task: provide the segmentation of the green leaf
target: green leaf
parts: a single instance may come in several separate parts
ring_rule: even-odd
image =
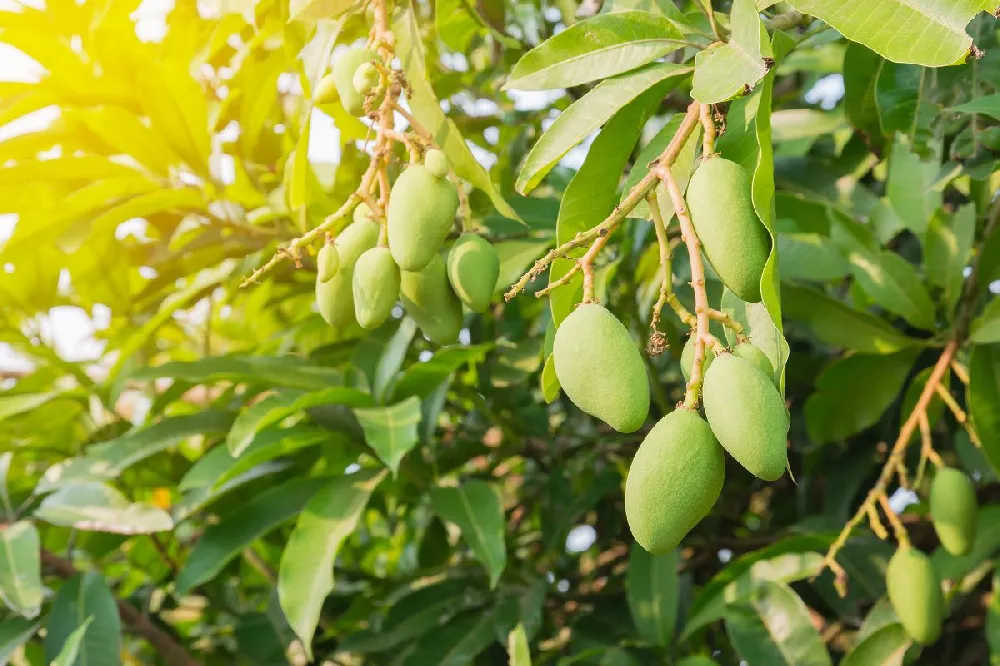
[[[195,383],[229,382],[259,384],[271,387],[285,387],[316,391],[344,382],[342,373],[304,358],[293,356],[256,356],[228,355],[209,357],[190,362],[172,361],[153,367],[144,368],[132,373],[131,378],[139,380],[169,378]]]
[[[844,119],[840,114],[811,109],[783,109],[772,113],[771,117],[772,133],[774,142],[793,141],[830,134],[844,127]]]
[[[342,543],[355,529],[372,492],[385,476],[385,471],[363,470],[354,474],[333,479],[315,493],[301,513],[282,554],[278,577],[278,594],[282,609],[296,635],[301,639],[308,658],[313,660],[311,644],[325,598],[334,588],[333,572],[335,559]]]
[[[916,345],[918,341],[907,337],[876,316],[854,309],[816,289],[802,286],[785,285],[782,290],[782,301],[788,317],[806,323],[819,340],[833,346],[873,354],[891,353]]]
[[[531,662],[530,651],[528,641],[523,623],[519,623],[510,633],[508,637],[507,648],[510,659],[509,662],[510,666],[531,666]]]
[[[547,404],[551,404],[558,396],[561,386],[555,373],[554,364],[551,353],[546,356],[541,377],[541,386],[544,400]]]
[[[817,281],[825,281],[836,280],[847,276],[850,270],[849,265],[828,237],[813,233],[778,233],[778,254],[781,277],[784,281],[804,280]]]
[[[815,392],[806,400],[805,411],[808,430],[811,438],[821,443],[839,441],[876,423],[899,394],[916,358],[915,350],[906,350],[898,353],[884,355],[854,354],[839,359],[825,369],[818,378]]]
[[[495,587],[506,564],[505,532],[504,513],[499,498],[493,489],[485,481],[471,480],[458,487],[438,487],[431,490],[430,495],[435,511],[445,520],[455,524],[461,529],[462,536],[489,575],[491,587]]]
[[[46,621],[45,653],[47,662],[54,661],[84,621],[88,621],[89,625],[75,660],[75,666],[101,665],[114,666],[121,664],[121,624],[115,597],[102,576],[92,571],[75,576],[62,585],[53,603],[51,611]]]
[[[995,472],[1000,473],[1000,345],[977,345],[973,348],[969,364],[970,381],[968,387],[967,401],[974,425],[982,445],[981,447]]]
[[[89,224],[95,233],[113,234],[115,229],[122,223],[133,218],[147,218],[159,213],[206,210],[209,204],[203,192],[193,188],[176,188],[159,190],[141,194],[110,208],[94,218]]]
[[[100,483],[81,483],[65,485],[46,497],[34,513],[35,517],[55,525],[88,531],[109,532],[119,534],[145,534],[171,530],[175,524],[169,514],[153,505],[139,502],[131,502],[117,490]]]
[[[677,550],[661,555],[651,555],[637,544],[632,544],[626,578],[627,598],[633,621],[641,637],[657,645],[668,647],[673,643],[676,627],[680,590],[677,572],[678,558]]]
[[[849,121],[876,145],[882,145],[882,133],[879,110],[876,99],[876,89],[883,60],[871,50],[855,42],[850,42],[847,47],[844,57],[843,72],[845,90],[844,99],[845,112]]]
[[[31,522],[19,521],[0,528],[0,599],[12,610],[29,620],[38,616],[43,598],[40,563],[40,542],[37,530]]]
[[[444,113],[427,77],[423,45],[420,26],[410,6],[396,13],[392,28],[397,40],[396,52],[411,89],[407,99],[411,110],[415,117],[433,136],[437,145],[443,150],[456,174],[462,179],[486,193],[499,213],[507,218],[520,221],[520,217],[506,201],[491,180],[489,174],[480,164],[470,150],[455,124]]]
[[[626,198],[628,193],[648,172],[648,165],[662,153],[673,138],[683,119],[683,114],[675,114],[639,153],[622,189],[622,199]],[[702,129],[699,124],[688,138],[671,167],[671,172],[681,191],[685,190],[696,165],[696,155],[700,143]],[[674,214],[674,207],[664,184],[660,183],[656,187],[657,202],[665,223],[669,223]],[[629,217],[643,219],[652,219],[648,204],[644,199],[633,209]]]
[[[72,666],[76,661],[85,635],[89,627],[93,620],[93,616],[90,616],[76,629],[69,635],[59,653],[53,661],[51,666]]]
[[[744,326],[743,334],[747,336],[753,345],[765,353],[775,371],[775,383],[780,380],[790,352],[789,346],[782,333],[771,319],[766,307],[761,303],[746,303],[727,289],[722,293],[721,310],[729,313],[738,322]],[[730,346],[737,344],[737,337],[728,327],[725,333]]]
[[[0,396],[0,421],[22,413],[30,411],[46,403],[58,394],[54,392],[47,392],[45,393],[34,393]]]
[[[289,428],[268,428],[256,433],[249,445],[238,458],[233,458],[226,447],[219,447],[226,461],[225,467],[219,469],[214,479],[206,481],[205,487],[221,490],[230,483],[258,466],[280,457],[286,456],[308,447],[323,443],[347,442],[347,435],[318,428],[303,426],[296,426]],[[178,489],[185,490],[198,486],[187,486],[183,479]]]
[[[735,0],[730,18],[730,42],[713,46],[698,52],[695,58],[695,70],[691,97],[704,104],[713,104],[725,101],[745,90],[751,89],[767,74],[769,67],[764,60],[765,54],[761,48],[761,42],[766,39],[754,0]]]
[[[842,666],[902,666],[904,655],[913,641],[899,623],[894,623],[883,627],[872,633],[856,644],[841,662]]]
[[[454,372],[467,363],[474,363],[482,360],[487,352],[492,348],[493,344],[482,344],[466,347],[455,347],[440,349],[427,361],[411,365],[397,384],[394,391],[394,400],[401,400],[412,395],[422,398],[429,396],[436,389]]]
[[[277,423],[290,416],[310,408],[328,404],[342,404],[350,406],[368,405],[372,404],[371,397],[355,389],[337,386],[318,391],[304,393],[299,391],[287,390],[267,397],[249,407],[237,417],[226,439],[227,447],[233,457],[239,457],[251,443],[258,432],[269,426]]]
[[[670,63],[650,64],[639,70],[605,80],[562,112],[532,148],[525,160],[517,179],[516,188],[519,193],[526,195],[534,189],[565,154],[634,99],[656,84],[669,80],[675,85],[692,70],[688,67]]]
[[[931,101],[926,68],[913,65],[903,65],[883,61],[876,82],[876,102],[879,112],[883,134],[890,136],[895,132],[901,132],[908,135],[914,134],[925,115],[932,117],[938,111]]]
[[[13,457],[13,452],[8,451],[0,455],[0,511],[0,515],[5,519],[13,517],[14,513],[14,508],[11,500],[8,483],[9,473]]]
[[[993,572],[992,591],[988,598],[986,606],[985,633],[986,640],[989,646],[990,658],[990,666],[996,666],[1000,657],[1000,574]],[[2,650],[2,642],[0,642],[0,650]],[[1,632],[4,625],[0,625]],[[0,651],[0,658],[2,658],[2,651]]]
[[[595,16],[575,24],[550,38],[524,55],[513,68],[503,89],[528,90],[541,90],[570,87],[620,74],[638,68],[679,48],[682,35],[672,22],[658,15],[641,11],[621,11]]]
[[[1000,120],[1000,93],[979,97],[967,102],[953,107],[949,110],[969,114],[984,114],[990,116],[995,119]]]
[[[11,617],[0,621],[0,664],[8,664],[14,652],[32,638],[40,627],[40,623],[36,621],[31,621],[18,617]]]
[[[496,640],[491,613],[474,611],[464,615],[429,633],[419,640],[404,662],[404,666],[423,666],[433,664],[437,666],[465,666],[473,662],[474,658]]]
[[[365,439],[395,476],[398,472],[399,465],[404,456],[416,445],[419,439],[417,427],[421,419],[421,402],[418,397],[412,396],[389,407],[380,407],[365,409],[354,409],[354,413],[365,433]]]
[[[793,590],[784,584],[768,581],[760,583],[750,597],[742,603],[735,604],[726,610],[726,629],[738,654],[750,664],[786,665],[791,666],[806,664],[813,666],[824,666],[832,663],[823,641],[810,619],[807,607]]]
[[[372,396],[382,405],[389,394],[401,368],[405,361],[406,353],[417,331],[417,325],[412,318],[404,317],[395,333],[385,345],[379,358],[372,381]]]
[[[965,280],[963,271],[969,263],[975,234],[976,213],[974,204],[966,204],[949,216],[939,209],[931,216],[924,240],[925,264],[928,279],[931,283],[943,288],[944,302],[949,310],[953,309],[957,303]]]
[[[993,298],[987,305],[982,312],[971,324],[971,329],[970,340],[977,344],[987,344],[1000,342],[1000,299]]]
[[[933,0],[873,0],[859,12],[855,0],[789,0],[789,4],[799,11],[824,20],[850,40],[859,42],[893,62],[918,64],[930,67],[939,67],[955,64],[963,60],[972,46],[972,39],[965,31],[965,27],[983,7],[983,0],[960,0],[944,3]]]
[[[897,135],[889,161],[889,172],[886,187],[887,197],[895,212],[909,230],[920,236],[926,232],[929,221],[934,213],[942,205],[943,193],[932,186],[940,171],[940,160],[924,161],[910,149],[910,141],[902,135]]]
[[[353,7],[355,3],[351,0],[290,0],[288,12],[289,20],[310,21],[335,18]]]
[[[245,548],[283,522],[300,513],[312,497],[329,479],[314,477],[299,477],[269,489],[240,506],[233,512],[207,528],[193,549],[176,579],[176,594],[182,595],[213,578],[221,572],[223,568]]]

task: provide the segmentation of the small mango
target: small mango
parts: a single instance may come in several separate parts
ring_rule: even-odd
[[[388,319],[399,294],[401,279],[400,270],[393,260],[387,247],[375,247],[364,252],[358,259],[354,267],[353,288],[355,315],[358,322],[363,328],[370,329],[376,328]]]
[[[363,64],[381,60],[376,52],[366,48],[352,47],[343,52],[333,63],[331,74],[334,80],[336,88],[345,110],[352,115],[361,115],[364,111],[365,95],[356,90],[354,84],[355,73]]]
[[[774,380],[774,368],[766,354],[760,349],[749,343],[740,343],[732,350],[733,355],[746,360],[750,362],[759,369],[766,375]]]
[[[625,326],[601,304],[587,303],[579,306],[564,320],[555,333],[553,347],[553,359],[555,372],[563,390],[572,402],[583,411],[602,420],[619,432],[628,433],[639,429],[645,421],[649,407],[649,386],[644,364],[639,351]]]
[[[694,335],[688,337],[682,350],[680,361],[681,372],[686,383],[690,379],[690,373],[694,362],[695,348]],[[705,359],[703,363],[703,374],[708,368],[714,360],[716,355],[712,348],[707,345],[705,347]]]
[[[905,630],[917,641],[923,644],[934,643],[940,635],[943,618],[944,604],[940,579],[930,559],[923,553],[909,546],[904,546],[899,548],[890,560],[886,570],[886,582],[889,601]]]
[[[451,344],[457,340],[463,322],[461,304],[449,285],[445,263],[439,255],[435,254],[427,265],[420,271],[405,271],[401,272],[400,294],[405,311],[411,316],[426,336],[432,341],[440,345]]]
[[[362,95],[366,96],[378,87],[381,82],[381,78],[378,69],[373,63],[369,61],[361,64],[354,73],[352,81],[355,91]]]
[[[314,102],[316,105],[332,103],[339,99],[339,94],[337,90],[335,77],[331,72],[322,77],[316,87],[314,98]]]
[[[787,445],[786,436],[789,426],[788,416],[783,400],[771,378],[750,362],[727,352],[717,357],[706,373],[703,389],[703,402],[706,416],[713,433],[727,452],[752,474],[766,481],[774,481],[784,473],[787,463]]]
[[[352,214],[352,218],[355,223],[366,222],[377,222],[376,218],[367,204],[361,201],[355,208]]]
[[[752,303],[761,301],[760,280],[771,249],[771,240],[766,228],[757,216],[752,204],[750,179],[744,169],[734,162],[720,157],[707,159],[694,173],[687,189],[686,199],[693,224],[706,256],[716,273],[727,287],[743,300]]]
[[[930,490],[929,500],[932,523],[942,545],[946,551],[956,556],[969,554],[975,541],[977,529],[978,506],[974,486],[967,475],[955,468],[940,468],[935,474]]]
[[[393,257],[400,268],[406,271],[418,271],[424,268],[438,252],[454,223],[459,204],[456,188],[446,179],[436,176],[422,164],[413,164],[406,168],[393,185],[389,198],[387,220],[388,242]]]
[[[725,474],[725,459],[723,450],[705,420],[694,412],[679,408],[660,420],[647,435],[640,446],[629,469],[625,489],[625,508],[627,520],[633,536],[642,547],[654,554],[666,553],[676,548],[687,533],[709,513],[721,493]]]
[[[340,261],[340,266],[332,278],[326,282],[316,279],[316,295],[319,311],[324,320],[334,328],[342,329],[354,322],[353,277],[354,266],[361,254],[376,245],[379,233],[379,225],[372,220],[363,220],[351,224],[342,231],[335,241],[335,245]]]
[[[317,279],[321,282],[326,282],[333,278],[339,268],[340,262],[339,256],[335,244],[331,243],[326,243],[321,249],[318,254],[317,261]]]
[[[474,312],[483,312],[489,307],[499,275],[500,267],[499,257],[490,243],[476,233],[465,233],[456,240],[448,255],[447,267],[449,280],[456,294],[462,302]]]
[[[445,154],[440,149],[429,149],[424,156],[424,165],[433,175],[439,178],[445,178],[450,170],[450,164]]]

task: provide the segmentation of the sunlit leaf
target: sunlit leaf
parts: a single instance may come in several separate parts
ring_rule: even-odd
[[[71,662],[77,666],[92,664],[106,664],[110,666],[121,664],[121,623],[114,595],[101,575],[92,571],[75,576],[62,585],[45,622],[46,634],[44,643],[46,659],[50,662],[58,657],[74,634],[85,622],[89,624],[78,649],[75,661]]]
[[[43,598],[40,564],[40,544],[38,532],[31,522],[19,521],[0,528],[0,599],[10,609],[28,619],[37,618]]]
[[[726,630],[740,656],[749,663],[798,665],[807,663],[822,666],[832,663],[823,641],[810,619],[807,607],[791,588],[781,583],[763,581],[744,603],[735,604],[726,610]]]
[[[435,510],[442,518],[459,526],[465,541],[489,574],[491,585],[495,587],[506,565],[506,550],[504,540],[505,531],[503,509],[495,492],[486,482],[474,480],[465,483],[459,487],[440,487],[432,489],[430,494]]]
[[[765,55],[761,48],[761,40],[766,38],[766,33],[762,33],[761,22],[753,0],[735,0],[731,16],[731,35],[727,43],[712,46],[698,53],[695,58],[695,71],[691,95],[701,103],[712,104],[728,100],[744,90],[750,91],[767,73],[770,66],[764,61]]]
[[[394,475],[398,472],[399,465],[403,458],[418,442],[417,427],[421,419],[421,402],[418,397],[412,396],[389,407],[357,408],[353,411],[364,431],[366,442],[371,446]]]
[[[171,530],[174,524],[169,514],[150,504],[130,501],[117,490],[99,483],[82,483],[63,486],[43,499],[34,515],[38,518],[52,524],[81,530],[129,534],[143,534]]]

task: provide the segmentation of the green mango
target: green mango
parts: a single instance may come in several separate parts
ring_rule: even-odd
[[[368,250],[360,256],[355,265],[353,279],[353,291],[355,316],[359,324],[366,329],[376,328],[388,319],[399,295],[401,279],[400,271],[387,247],[376,247]]]
[[[349,113],[356,116],[364,114],[364,107],[365,95],[356,90],[354,84],[355,73],[363,64],[381,60],[378,54],[370,49],[358,47],[352,47],[343,52],[333,63],[331,73],[338,93],[345,109]]]
[[[342,231],[334,242],[341,264],[331,279],[325,282],[317,279],[316,286],[316,297],[319,311],[324,320],[334,328],[343,329],[355,322],[353,291],[353,276],[354,266],[361,254],[376,245],[379,233],[379,225],[371,220],[363,220],[351,224]]]
[[[314,98],[314,103],[317,105],[333,103],[339,99],[339,94],[337,90],[336,78],[331,72],[322,77],[316,87]]]
[[[706,374],[703,389],[703,403],[708,422],[716,437],[729,454],[751,473],[765,481],[773,481],[781,477],[787,466],[787,434],[789,422],[784,402],[771,378],[752,363],[729,353],[718,355]]]
[[[694,340],[694,336],[689,336],[682,349],[680,360],[681,371],[685,382],[690,381],[690,372],[694,362],[695,347]],[[707,372],[708,368],[714,360],[716,355],[712,348],[707,345],[705,347],[705,359],[703,363],[703,373]]]
[[[694,173],[687,189],[686,199],[693,224],[705,254],[716,273],[726,286],[744,301],[752,303],[761,301],[760,282],[765,264],[770,254],[771,242],[768,231],[756,214],[752,204],[750,179],[742,166],[721,157],[707,159]]]
[[[475,312],[483,312],[489,307],[500,271],[500,263],[498,254],[489,242],[476,233],[465,233],[456,240],[448,255],[447,265],[449,281],[456,294],[465,305]]]
[[[625,508],[627,520],[633,536],[642,547],[654,554],[666,553],[677,547],[688,532],[709,513],[721,493],[725,475],[725,455],[706,421],[694,412],[678,407],[658,422],[643,440],[630,466],[625,487]]]
[[[958,469],[944,467],[937,470],[930,488],[929,501],[932,523],[942,545],[946,551],[956,556],[965,555],[970,552],[975,541],[977,529],[978,507],[975,489],[969,477]]]
[[[440,149],[429,149],[424,156],[424,165],[433,175],[439,178],[445,178],[450,170],[450,164],[445,154]]]
[[[564,320],[555,333],[552,353],[555,372],[563,390],[572,402],[583,411],[602,420],[619,432],[627,433],[637,431],[644,424],[649,408],[649,386],[645,367],[639,351],[625,326],[602,305],[595,303],[581,304]]]
[[[336,247],[333,243],[326,243],[321,249],[318,254],[317,261],[317,279],[321,282],[326,282],[333,278],[339,268],[340,262]]]
[[[424,268],[438,252],[452,227],[459,204],[458,194],[454,186],[446,179],[436,176],[422,164],[413,164],[406,168],[393,185],[389,198],[387,220],[388,243],[393,257],[400,268],[406,271],[418,271]]]
[[[373,63],[369,61],[361,64],[354,73],[352,80],[355,91],[362,95],[366,96],[380,85],[381,79],[378,69]]]
[[[440,345],[452,344],[457,340],[463,321],[461,303],[449,285],[445,263],[439,255],[434,255],[428,264],[420,271],[403,271],[401,275],[400,294],[404,308],[430,340]]]
[[[940,635],[944,612],[944,601],[941,589],[940,579],[930,559],[923,553],[909,546],[904,546],[899,548],[890,560],[886,570],[886,584],[890,603],[905,630],[917,641],[923,644],[933,644]]]
[[[774,381],[774,369],[768,357],[763,351],[749,343],[740,343],[732,350],[733,355],[749,361]]]

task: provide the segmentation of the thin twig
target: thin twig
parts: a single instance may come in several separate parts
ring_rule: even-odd
[[[669,304],[683,324],[690,326],[695,326],[695,317],[680,302],[673,290],[672,280],[671,253],[664,220],[659,205],[655,187],[650,193],[647,199],[658,244],[661,276],[660,292],[659,297],[652,310],[650,327],[655,336],[658,332],[658,327],[663,306]]]
[[[716,154],[715,148],[716,134],[716,128],[712,113],[711,106],[707,104],[702,104],[700,108],[700,117],[701,123],[704,129],[703,142],[703,150],[702,159],[708,159]]]
[[[574,277],[581,267],[579,262],[574,262],[572,266],[568,272],[557,280],[552,282],[544,288],[535,293],[536,298],[544,297],[556,289],[570,282],[570,280]]]
[[[982,447],[981,441],[978,436],[972,423],[969,421],[967,413],[960,407],[955,399],[947,389],[942,385],[937,386],[937,394],[947,406],[961,426],[965,429],[969,436],[971,441],[978,447]]]
[[[877,497],[878,501],[882,505],[883,511],[888,519],[893,529],[894,534],[901,548],[909,545],[909,539],[907,531],[897,515],[893,510],[889,502],[888,497],[884,492],[880,492]]]
[[[952,361],[951,368],[955,374],[964,385],[968,385],[970,380],[969,374],[967,368],[960,362],[957,359]]]

